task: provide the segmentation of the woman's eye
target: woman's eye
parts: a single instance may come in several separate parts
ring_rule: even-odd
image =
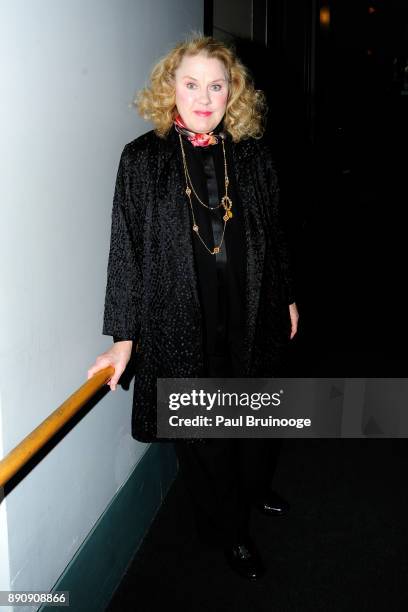
[[[192,89],[195,87],[195,84],[191,82],[188,82],[186,85],[187,88]]]
[[[212,90],[215,91],[220,91],[222,87],[220,84],[215,84],[213,85],[212,86]]]

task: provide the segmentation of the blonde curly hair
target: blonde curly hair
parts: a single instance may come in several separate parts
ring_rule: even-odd
[[[227,104],[223,122],[223,127],[231,136],[234,143],[250,137],[261,138],[264,132],[267,107],[265,95],[261,90],[256,90],[249,72],[236,55],[234,49],[224,43],[213,38],[194,34],[192,37],[179,43],[153,67],[150,77],[150,84],[139,92],[134,100],[134,104],[143,118],[152,122],[159,137],[165,138],[172,126],[177,112],[175,100],[175,73],[185,55],[193,56],[202,53],[209,57],[219,59],[223,64],[227,72],[229,81],[229,90]]]

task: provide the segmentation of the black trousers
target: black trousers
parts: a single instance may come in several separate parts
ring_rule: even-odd
[[[237,438],[235,439],[211,439],[202,444],[189,444],[179,440],[174,443],[179,463],[179,472],[191,499],[198,536],[204,542],[223,547],[244,540],[250,533],[251,504],[263,495],[271,485],[279,443],[278,439]]]
[[[184,483],[192,504],[198,537],[204,542],[213,546],[224,547],[243,540],[250,535],[250,527],[251,505],[267,491],[270,486],[278,457],[280,445],[280,439],[238,438],[230,439],[208,439],[203,443],[190,444],[181,440],[174,443],[179,465],[179,474]],[[232,373],[224,367],[222,357],[210,356],[208,374],[214,377],[221,377]]]

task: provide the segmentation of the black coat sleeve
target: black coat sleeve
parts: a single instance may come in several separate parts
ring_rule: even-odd
[[[113,336],[115,342],[119,339],[138,340],[140,330],[140,316],[138,301],[140,296],[141,280],[140,263],[135,246],[138,237],[135,233],[135,224],[131,223],[132,202],[130,197],[128,167],[126,151],[126,146],[120,160],[117,175],[112,210],[110,248],[108,261],[103,328],[103,334]]]
[[[270,196],[270,204],[268,212],[273,230],[274,239],[276,244],[281,268],[283,281],[288,304],[295,302],[295,294],[292,270],[292,263],[291,256],[286,235],[283,229],[279,206],[280,198],[280,191],[278,177],[272,155],[268,148],[264,157],[266,164],[267,178]]]

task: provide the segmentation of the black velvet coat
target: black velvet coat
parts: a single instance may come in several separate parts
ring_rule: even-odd
[[[150,442],[158,439],[156,435],[156,378],[161,377],[195,377],[203,375],[203,361],[201,312],[192,246],[193,234],[190,221],[181,154],[177,131],[173,127],[166,139],[160,138],[152,130],[126,145],[120,159],[112,211],[111,243],[108,266],[103,333],[114,337],[132,339],[138,342],[135,364],[135,378],[132,419],[132,436],[139,441]],[[278,209],[279,191],[276,173],[269,148],[263,141],[250,138],[237,143],[231,143],[239,195],[242,205],[246,239],[245,247],[247,261],[246,282],[245,377],[271,377],[276,375],[276,367],[289,341],[290,323],[288,304],[294,301],[288,251],[281,228]]]

